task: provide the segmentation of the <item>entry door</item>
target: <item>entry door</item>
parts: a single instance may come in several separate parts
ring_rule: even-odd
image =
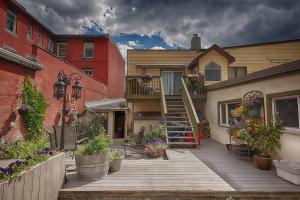
[[[162,73],[162,77],[163,81],[164,91],[165,95],[175,95],[179,94],[179,88],[181,84],[182,71],[163,71]]]

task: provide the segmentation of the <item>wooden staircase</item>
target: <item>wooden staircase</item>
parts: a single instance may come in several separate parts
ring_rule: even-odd
[[[194,147],[197,145],[196,141],[198,141],[194,137],[192,128],[191,123],[189,118],[182,98],[181,95],[174,95],[170,96],[166,95],[165,97],[167,109],[167,113],[165,117],[166,122],[167,142],[168,143],[170,147]]]

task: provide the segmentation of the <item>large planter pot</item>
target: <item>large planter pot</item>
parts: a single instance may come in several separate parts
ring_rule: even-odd
[[[265,157],[258,155],[254,155],[254,159],[255,165],[256,165],[258,169],[265,170],[270,170],[272,166],[272,158],[270,157]]]
[[[112,172],[116,172],[120,170],[122,161],[124,157],[123,155],[122,157],[121,157],[117,159],[113,159],[110,163],[109,171]]]
[[[96,155],[82,155],[76,154],[75,157],[76,167],[78,175],[80,180],[85,181],[93,181],[98,180],[103,178],[108,174],[109,166],[109,161],[108,159],[109,155],[107,152],[106,154]]]
[[[274,160],[274,164],[276,168],[277,175],[282,178],[288,181],[297,185],[300,185],[300,162],[287,160]]]

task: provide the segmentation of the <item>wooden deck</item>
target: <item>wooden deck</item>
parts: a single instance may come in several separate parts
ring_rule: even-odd
[[[120,171],[116,173],[110,174],[102,180],[88,183],[79,181],[77,177],[76,173],[68,175],[69,182],[61,190],[59,196],[59,200],[108,199],[106,200],[119,199],[125,200],[134,199],[147,199],[156,200],[161,199],[168,200],[179,199],[183,200],[198,199],[226,199],[232,196],[234,200],[243,199],[300,199],[300,187],[292,184],[277,177],[274,170],[270,171],[262,171],[257,169],[251,161],[240,159],[226,150],[225,146],[212,140],[206,140],[200,149],[171,149],[167,150],[167,155],[169,160],[124,160]]]
[[[249,160],[246,158],[241,158],[234,154],[229,152],[224,145],[215,141],[210,139],[211,140],[203,140],[203,143],[200,149],[191,149],[191,152],[196,156],[237,191],[241,191],[270,192],[300,192],[300,186],[295,185],[282,179],[276,175],[275,169],[264,171],[266,170],[260,170],[255,167],[253,160]]]

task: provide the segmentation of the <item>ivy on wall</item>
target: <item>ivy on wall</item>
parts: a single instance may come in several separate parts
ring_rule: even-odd
[[[23,97],[23,104],[31,105],[32,109],[33,110],[25,112],[23,115],[24,126],[26,127],[26,139],[32,140],[36,140],[40,139],[43,133],[43,125],[45,117],[46,110],[47,104],[46,100],[43,94],[39,91],[37,89],[32,83],[30,78],[28,77],[24,80]]]

